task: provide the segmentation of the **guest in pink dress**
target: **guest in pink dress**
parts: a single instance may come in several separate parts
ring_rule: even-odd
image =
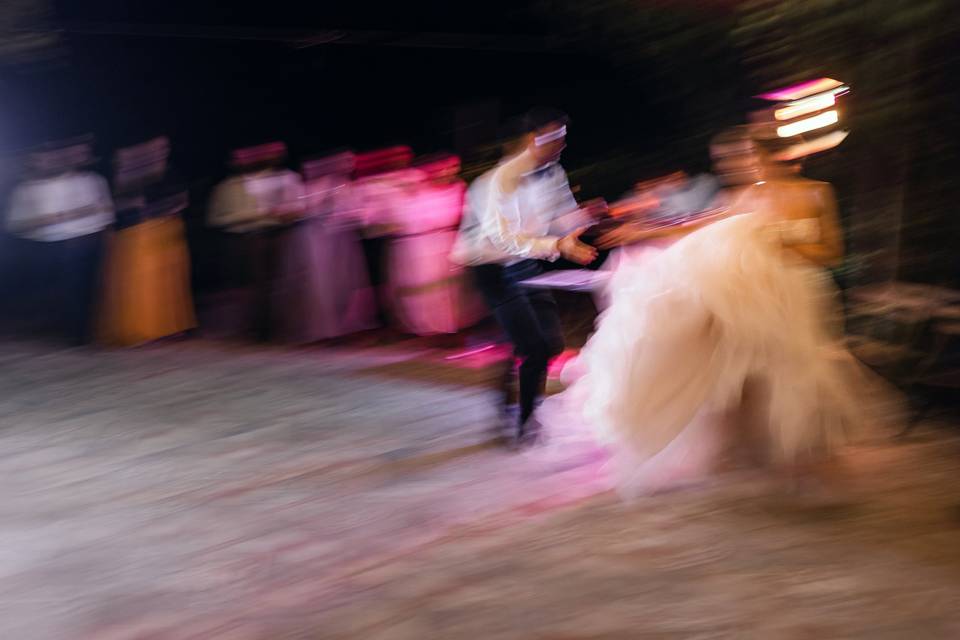
[[[403,199],[399,177],[404,175],[412,161],[413,153],[409,147],[399,146],[369,152],[357,155],[355,165],[356,180],[352,187],[353,198],[359,214],[361,242],[374,299],[376,323],[381,327],[389,326],[391,322],[387,294],[385,290],[386,272],[386,250],[398,215],[397,211]]]
[[[304,344],[337,337],[370,329],[375,326],[373,292],[371,288],[359,236],[360,218],[351,176],[354,168],[354,155],[348,152],[312,160],[304,164],[306,216],[297,226],[297,233],[290,235],[281,261],[279,282],[284,286],[285,299],[278,329],[282,340],[294,344]]]
[[[455,243],[462,213],[466,186],[458,176],[460,161],[455,155],[440,155],[419,163],[422,179],[406,185],[395,236],[391,241],[388,262],[389,295],[393,311],[402,330],[421,336],[455,333],[479,320],[484,312],[481,302],[466,282],[463,267],[452,262],[450,256]]]

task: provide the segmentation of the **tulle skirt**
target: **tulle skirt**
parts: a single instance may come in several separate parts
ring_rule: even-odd
[[[621,247],[612,251],[603,265],[602,270],[614,273],[622,269],[630,268],[636,272],[654,260],[674,243],[674,239],[664,238]],[[596,292],[594,299],[597,309],[603,312],[612,302],[612,292],[609,287]]]
[[[647,261],[622,261],[610,281],[609,305],[567,379],[571,388],[545,405],[542,419],[560,439],[587,428],[608,449],[619,488],[630,494],[647,493],[699,480],[714,472],[725,451],[751,442],[770,463],[789,464],[820,456],[861,435],[896,404],[885,388],[848,353],[835,329],[835,293],[826,273],[799,260],[786,260],[781,248],[767,240],[759,216],[747,214],[723,220],[692,234]]]

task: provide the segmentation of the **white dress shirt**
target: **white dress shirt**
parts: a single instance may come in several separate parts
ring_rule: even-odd
[[[468,191],[463,224],[453,256],[458,262],[472,265],[490,263],[512,264],[527,259],[556,260],[559,256],[558,243],[560,238],[589,221],[581,211],[570,189],[566,173],[559,164],[552,164],[523,175],[516,175],[526,155],[520,154],[477,179]],[[505,186],[515,179],[517,187],[510,193]]]
[[[219,184],[212,195],[208,213],[208,225],[218,227],[232,233],[241,233],[265,229],[282,224],[283,220],[277,218],[272,214],[276,209],[302,207],[305,211],[304,186],[299,174],[289,170],[270,170],[251,174],[231,177]]]
[[[496,261],[500,256],[491,243],[484,238],[481,222],[481,215],[487,205],[487,194],[492,176],[497,167],[480,175],[470,184],[465,196],[460,228],[453,248],[451,252],[451,260],[457,264],[466,265],[477,265]]]
[[[77,171],[43,179],[28,180],[18,185],[12,194],[6,223],[8,231],[17,237],[42,242],[56,242],[99,232],[114,222],[114,208],[108,183],[103,177],[93,172]]]

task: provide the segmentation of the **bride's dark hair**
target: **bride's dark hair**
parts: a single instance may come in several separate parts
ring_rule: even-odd
[[[768,162],[783,162],[778,159],[779,155],[796,143],[796,139],[792,140],[776,137],[765,136],[756,128],[745,125],[738,125],[720,132],[711,139],[710,146],[723,146],[750,145],[753,151],[757,152]],[[744,153],[748,153],[745,148]]]

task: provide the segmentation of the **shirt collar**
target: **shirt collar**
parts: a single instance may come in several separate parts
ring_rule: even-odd
[[[521,175],[521,177],[526,178],[534,177],[535,178],[539,178],[544,176],[551,170],[558,165],[558,161],[551,161]]]

